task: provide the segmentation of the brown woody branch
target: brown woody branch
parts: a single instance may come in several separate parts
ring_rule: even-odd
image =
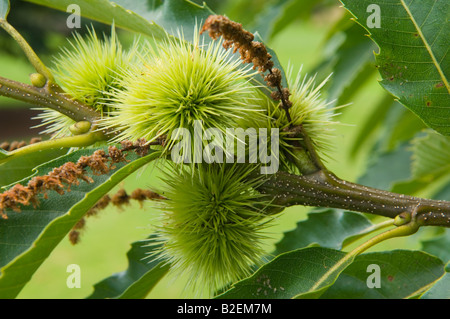
[[[425,199],[372,188],[342,180],[331,173],[320,171],[306,176],[291,175],[285,172],[278,172],[262,185],[259,190],[273,198],[273,204],[285,207],[296,205],[336,208],[373,214],[391,218],[406,214],[417,221],[422,225],[450,227],[450,201]]]

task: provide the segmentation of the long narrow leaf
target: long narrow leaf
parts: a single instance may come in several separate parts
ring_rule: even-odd
[[[54,192],[49,193],[48,199],[41,199],[39,207],[24,207],[20,213],[9,212],[9,219],[0,221],[0,298],[14,298],[31,278],[33,274],[78,221],[97,201],[121,181],[139,168],[147,164],[159,155],[155,152],[141,158],[134,154],[127,157],[131,162],[126,165],[122,163],[116,164],[117,168],[104,175],[92,176],[94,182],[89,184],[83,182],[78,186],[73,186],[71,191],[62,196]],[[76,161],[82,155],[92,154],[92,150],[81,150],[64,157],[60,158],[51,163],[46,164],[38,170],[39,174],[44,174],[53,168],[68,161]]]

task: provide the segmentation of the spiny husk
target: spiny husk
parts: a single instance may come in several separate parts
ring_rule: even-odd
[[[146,47],[146,53],[141,56],[142,66],[129,69],[122,82],[125,90],[114,90],[112,116],[104,119],[104,126],[118,131],[116,140],[128,139],[135,140],[144,137],[149,143],[163,136],[166,140],[166,150],[170,150],[178,136],[173,131],[179,128],[193,129],[194,121],[201,121],[202,129],[217,128],[221,133],[226,134],[226,128],[235,128],[238,119],[250,116],[259,116],[256,106],[255,87],[249,80],[253,73],[249,68],[241,69],[239,61],[232,58],[230,52],[224,50],[219,41],[207,44],[203,43],[196,37],[193,45],[184,41],[181,34],[179,39],[169,38],[155,47],[149,44]]]
[[[262,241],[266,238],[265,229],[271,220],[265,211],[270,205],[266,198],[255,189],[263,180],[263,176],[256,177],[252,175],[257,170],[245,164],[200,164],[194,168],[188,165],[183,168],[173,167],[163,179],[167,186],[164,193],[169,199],[163,203],[165,212],[162,218],[161,226],[157,228],[157,244],[163,244],[160,250],[160,257],[170,263],[175,274],[189,273],[188,287],[205,288],[212,292],[251,273],[251,267],[260,263],[265,253],[261,247]]]
[[[290,93],[290,101],[293,103],[289,110],[292,122],[288,121],[285,110],[280,107],[279,103],[274,101],[268,97],[260,93],[261,108],[265,109],[266,117],[262,120],[247,119],[245,126],[264,127],[270,129],[279,128],[279,151],[280,169],[283,170],[298,173],[298,170],[289,158],[295,156],[292,150],[293,142],[301,142],[301,137],[293,137],[289,131],[290,127],[301,125],[311,139],[316,150],[319,156],[326,158],[333,149],[334,132],[335,126],[339,123],[332,119],[337,115],[336,110],[344,106],[329,107],[335,101],[328,101],[322,96],[320,91],[329,79],[329,76],[319,84],[315,85],[315,77],[302,76],[300,69],[296,76],[292,76],[292,68],[290,68],[287,74]]]
[[[78,100],[98,111],[102,117],[108,117],[111,110],[110,102],[113,90],[121,89],[120,82],[128,68],[137,61],[136,56],[138,49],[136,41],[128,51],[123,49],[113,26],[110,37],[104,36],[103,40],[99,39],[94,30],[89,28],[89,35],[85,38],[75,32],[73,41],[69,41],[70,47],[64,48],[59,56],[55,58],[55,67],[53,71],[57,82],[71,98]],[[42,113],[35,118],[42,121],[38,127],[46,126],[45,134],[50,134],[55,138],[70,135],[69,127],[76,122],[72,119],[54,110],[43,109]]]

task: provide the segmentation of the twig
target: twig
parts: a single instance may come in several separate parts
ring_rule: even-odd
[[[406,214],[410,215],[415,214],[415,218],[421,225],[450,227],[450,201],[425,199],[372,188],[342,180],[331,174],[320,171],[306,176],[291,175],[285,172],[278,172],[258,188],[263,193],[273,197],[273,204],[285,207],[297,205],[336,208],[372,214],[392,218]]]
[[[42,107],[53,109],[63,114],[76,121],[86,121],[94,122],[100,118],[100,114],[90,107],[78,101],[69,98],[66,94],[51,90],[48,84],[41,88],[11,80],[0,76],[0,95],[1,95]]]
[[[0,18],[0,27],[4,29],[19,45],[27,57],[30,62],[38,73],[45,77],[48,82],[54,82],[53,76],[49,70],[40,59],[33,50],[27,42],[16,29],[5,20]]]

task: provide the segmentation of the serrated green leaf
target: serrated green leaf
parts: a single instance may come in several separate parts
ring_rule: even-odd
[[[347,9],[356,17],[358,21],[370,34],[372,39],[378,44],[380,51],[376,58],[380,73],[383,79],[381,85],[425,122],[428,126],[445,135],[450,135],[450,89],[448,77],[450,72],[450,61],[447,57],[449,48],[448,43],[450,24],[448,17],[450,10],[450,5],[449,1],[421,0],[406,1],[402,0],[390,0],[375,4],[379,9],[380,25],[368,27],[367,21],[372,19],[371,15],[377,14],[367,8],[375,3],[371,0],[341,0]]]
[[[278,255],[285,252],[305,247],[312,244],[317,244],[323,247],[337,249],[341,249],[344,242],[347,238],[367,233],[373,230],[374,225],[365,217],[361,213],[350,212],[334,209],[320,209],[308,214],[308,218],[304,221],[298,222],[295,229],[285,233],[282,239],[276,245],[273,255]]]
[[[352,264],[347,267],[340,275],[334,284],[320,298],[327,299],[341,298],[344,299],[392,299],[411,298],[419,296],[444,275],[444,265],[441,260],[424,252],[418,251],[394,250],[395,251],[367,253],[356,257]],[[379,274],[379,287],[368,286],[368,282],[372,285],[375,281],[375,277]],[[367,268],[372,265],[377,268]]]
[[[272,261],[264,265],[250,277],[234,284],[231,289],[216,297],[219,299],[272,299],[301,298],[318,298],[328,287],[334,283],[340,272],[344,269],[353,261],[352,257],[342,263],[342,260],[346,253],[328,248],[316,247],[308,247],[279,255]]]
[[[0,298],[13,298],[18,294],[34,273],[57,245],[67,234],[83,215],[104,195],[126,177],[158,156],[156,151],[144,157],[138,158],[136,154],[131,154],[126,158],[131,162],[127,164],[121,163],[115,164],[116,168],[107,174],[91,177],[95,182],[88,184],[83,182],[78,186],[74,185],[71,190],[62,196],[54,192],[50,192],[47,199],[40,198],[39,208],[23,207],[20,213],[9,212],[7,220],[0,219]],[[64,163],[68,161],[76,162],[80,156],[92,154],[93,150],[83,149],[41,166],[38,170],[38,174],[45,174]]]
[[[10,5],[9,0],[0,0],[0,19],[2,19],[6,20],[10,9]]]
[[[131,249],[127,252],[128,266],[127,270],[113,275],[94,285],[94,292],[87,298],[89,299],[119,298],[120,299],[140,299],[145,298],[158,281],[165,275],[170,268],[168,264],[159,260],[154,255],[152,259],[147,258],[158,246],[146,247],[146,241],[139,241],[132,244]]]

